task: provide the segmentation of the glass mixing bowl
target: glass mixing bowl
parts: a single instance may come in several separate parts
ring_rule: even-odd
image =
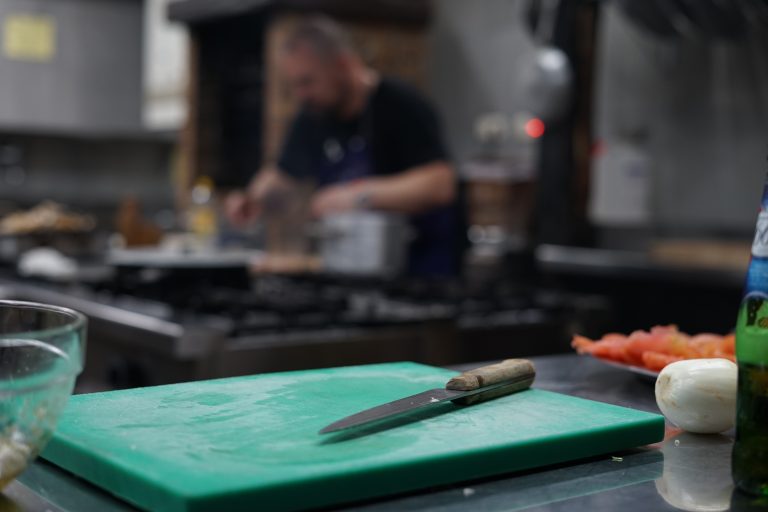
[[[0,301],[0,490],[21,473],[43,448],[52,435],[59,416],[72,392],[77,375],[81,372],[84,362],[86,319],[82,314],[69,309],[41,304],[12,301]]]

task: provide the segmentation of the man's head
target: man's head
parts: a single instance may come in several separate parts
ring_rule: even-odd
[[[354,74],[361,62],[342,29],[330,19],[318,16],[303,21],[290,33],[282,49],[280,67],[297,99],[310,110],[321,113],[337,113],[343,108],[344,102],[353,86]]]

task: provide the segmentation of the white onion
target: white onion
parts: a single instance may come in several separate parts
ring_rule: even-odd
[[[681,429],[694,433],[717,433],[725,431],[733,427],[735,420],[737,385],[737,365],[726,359],[694,359],[675,362],[668,365],[661,372],[656,382],[655,391],[657,404],[667,419]]]

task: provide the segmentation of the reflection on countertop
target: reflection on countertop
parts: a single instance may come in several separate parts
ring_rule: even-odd
[[[623,278],[647,278],[670,282],[695,282],[703,278],[713,285],[742,287],[749,260],[750,250],[749,245],[738,242],[718,242],[696,241],[686,242],[670,241],[651,244],[646,250],[631,250],[612,248],[594,248],[545,244],[538,247],[535,255],[537,263],[545,272],[608,277],[613,276]]]
[[[687,433],[681,433],[665,440],[661,448],[664,459],[664,469],[661,478],[656,480],[656,489],[666,502],[681,510],[696,512],[712,512],[728,510],[734,488],[731,477],[731,453],[733,445],[733,438],[722,435],[698,435]],[[712,460],[718,460],[718,464],[712,464]]]

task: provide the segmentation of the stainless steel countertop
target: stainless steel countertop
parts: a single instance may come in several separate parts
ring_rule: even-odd
[[[742,288],[746,269],[738,270],[727,268],[713,268],[664,264],[651,258],[647,253],[640,251],[622,250],[599,248],[588,248],[560,245],[545,245],[538,246],[535,255],[536,263],[543,272],[554,274],[586,276],[590,277],[651,280],[673,283],[692,283],[705,282],[711,286]]]
[[[583,510],[598,511],[747,510],[761,510],[760,506],[738,493],[733,493],[730,475],[731,435],[701,436],[685,434],[670,428],[662,444],[582,461],[422,492],[411,495],[378,500],[345,508],[350,511],[378,512],[391,511],[501,511],[524,510],[553,512]],[[538,369],[535,387],[658,413],[654,398],[653,382],[587,358],[569,355],[532,358]],[[45,462],[36,462],[20,480],[7,487],[5,503],[0,498],[0,510],[12,510],[47,511],[131,510],[127,506],[86,483],[70,476]]]

